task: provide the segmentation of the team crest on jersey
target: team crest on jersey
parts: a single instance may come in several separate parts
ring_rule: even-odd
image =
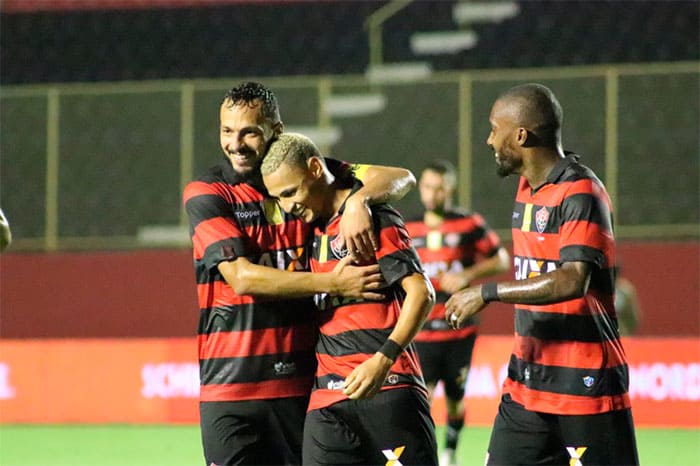
[[[337,235],[330,243],[330,247],[333,254],[336,258],[341,259],[348,255],[348,251],[347,246],[343,244],[341,249],[341,235]]]
[[[595,382],[595,378],[591,376],[585,376],[584,378],[583,376],[583,381],[584,385],[588,388],[591,388]]]
[[[535,222],[538,233],[543,233],[547,225],[549,218],[549,212],[546,207],[542,206],[539,210],[536,211],[535,218]]]

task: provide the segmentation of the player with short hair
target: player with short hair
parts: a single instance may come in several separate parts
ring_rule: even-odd
[[[471,285],[473,281],[508,270],[510,258],[495,232],[489,228],[482,216],[475,212],[467,212],[452,206],[457,180],[456,168],[447,160],[434,160],[423,169],[418,184],[421,202],[425,210],[420,217],[405,223],[424,268],[436,291],[436,302],[422,329],[415,338],[415,345],[419,355],[424,377],[432,398],[433,392],[438,381],[442,380],[444,385],[447,415],[446,444],[440,456],[441,466],[459,464],[456,453],[459,436],[465,424],[465,385],[470,365],[478,327],[476,317],[464,323],[459,330],[453,330],[445,321],[445,303],[451,294]]]
[[[603,184],[589,168],[579,163],[579,155],[563,152],[561,141],[562,108],[551,90],[541,84],[525,84],[511,88],[497,98],[490,113],[491,131],[486,142],[494,151],[498,174],[503,177],[513,174],[521,175],[511,223],[516,281],[493,282],[465,289],[453,295],[447,303],[446,319],[457,329],[493,300],[515,304],[515,342],[488,450],[487,465],[543,464],[638,465],[638,459],[628,386],[629,381],[627,361],[617,328],[613,294],[614,286],[615,246],[610,200]]]
[[[375,257],[388,286],[384,289],[386,299],[379,301],[336,298],[325,293],[316,297],[320,312],[320,336],[316,346],[317,370],[304,429],[303,465],[377,464],[437,465],[434,429],[418,359],[411,343],[433,304],[434,292],[426,277],[398,212],[387,205],[374,205],[372,215],[380,245]],[[313,141],[299,134],[282,134],[271,146],[261,168],[265,185],[286,212],[291,213],[314,225],[311,265],[312,271],[321,272],[333,269],[349,252],[337,241],[347,199],[362,186],[353,176],[332,176]]]
[[[311,295],[322,291],[357,298],[378,299],[384,296],[375,292],[381,279],[378,266],[352,267],[349,258],[327,273],[315,274],[308,272],[308,226],[300,220],[281,211],[262,185],[259,167],[269,143],[283,131],[276,96],[264,86],[253,82],[241,84],[227,92],[220,107],[220,140],[225,159],[203,176],[187,185],[182,198],[189,217],[200,313],[198,339],[200,371],[200,420],[206,464],[220,466],[234,464],[300,464],[303,423],[315,368],[314,347],[317,336],[317,313]],[[372,224],[366,205],[386,197],[401,196],[411,184],[412,175],[407,170],[371,167],[366,170],[366,183],[351,201],[359,214],[349,221],[359,225],[342,239],[353,242],[354,249],[368,246],[372,254],[373,233],[360,226]],[[329,160],[339,172],[350,170],[347,164]]]

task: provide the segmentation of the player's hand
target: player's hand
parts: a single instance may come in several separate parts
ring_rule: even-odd
[[[331,294],[340,296],[373,300],[380,300],[384,298],[384,295],[376,291],[386,286],[378,264],[374,264],[363,266],[352,265],[353,258],[348,255],[341,259],[331,272],[332,276]]]
[[[343,244],[347,247],[348,252],[356,262],[369,261],[375,257],[375,251],[379,249],[379,244],[375,235],[373,226],[371,210],[365,200],[355,195],[352,195],[346,199],[344,212],[339,224],[339,228],[341,249]]]
[[[445,304],[446,312],[445,317],[448,323],[454,329],[460,328],[467,319],[481,311],[486,305],[481,296],[481,287],[477,286],[464,289],[452,295]]]
[[[439,280],[440,289],[445,292],[449,294],[453,294],[463,289],[468,287],[470,283],[470,279],[467,275],[463,273],[459,273],[445,272],[440,275]]]
[[[375,353],[372,357],[355,368],[352,372],[345,380],[345,387],[343,393],[351,399],[370,398],[379,392],[386,379],[394,362],[381,353]]]

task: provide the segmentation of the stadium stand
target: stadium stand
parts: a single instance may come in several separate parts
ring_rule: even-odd
[[[219,7],[66,11],[1,11],[0,80],[3,84],[136,80],[170,78],[211,78],[229,76],[264,76],[365,73],[368,63],[368,37],[363,25],[367,17],[387,2],[376,1],[264,2],[242,2]],[[384,62],[408,62],[427,59],[435,70],[482,68],[511,68],[613,63],[698,60],[700,39],[698,29],[700,4],[696,1],[580,1],[533,0],[516,2],[517,12],[498,21],[465,23],[456,12],[461,2],[443,1],[415,1],[387,21],[383,26]],[[474,46],[454,49],[451,53],[415,54],[415,33],[467,31],[474,36]]]

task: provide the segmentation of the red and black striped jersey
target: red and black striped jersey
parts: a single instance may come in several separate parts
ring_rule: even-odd
[[[183,199],[190,223],[200,316],[198,333],[200,372],[200,400],[205,401],[228,401],[276,398],[309,395],[315,369],[314,347],[317,334],[317,313],[312,299],[266,299],[258,297],[237,295],[218,270],[218,263],[244,257],[253,263],[288,270],[308,270],[308,256],[307,243],[310,237],[310,228],[303,221],[285,214],[274,200],[268,197],[260,182],[246,180],[236,173],[228,160],[224,160],[207,174],[188,184],[184,192]]]
[[[477,331],[477,318],[470,318],[463,327],[454,331],[445,320],[445,303],[449,298],[449,294],[441,290],[439,280],[441,274],[447,272],[460,272],[474,264],[477,260],[494,256],[500,247],[500,241],[495,232],[491,230],[480,214],[455,211],[446,211],[442,223],[436,228],[430,228],[423,222],[423,217],[406,223],[406,227],[425,270],[436,291],[436,303],[427,319],[422,331],[416,336],[415,341],[429,342],[453,340],[465,338]]]
[[[578,163],[578,155],[570,154],[555,165],[544,185],[533,191],[524,177],[520,179],[512,220],[515,279],[528,279],[554,270],[566,262],[583,261],[593,265],[589,289],[584,297],[547,305],[515,305],[515,343],[503,392],[510,393],[513,399],[533,411],[568,415],[601,413],[630,407],[628,392],[628,368],[625,354],[619,338],[614,307],[614,280],[615,248],[610,200],[603,184],[590,169]]]
[[[342,390],[343,381],[355,368],[376,353],[389,336],[397,322],[405,294],[400,284],[402,278],[415,273],[422,273],[420,261],[412,245],[399,213],[388,205],[372,206],[372,215],[380,245],[376,255],[382,274],[388,285],[382,292],[386,295],[383,301],[367,301],[319,294],[316,298],[320,313],[320,334],[316,349],[318,368],[308,410],[322,408],[347,399]],[[332,270],[340,259],[347,255],[347,250],[337,246],[338,229],[344,206],[335,217],[326,225],[315,227],[311,259],[312,272],[320,272]],[[413,344],[409,344],[393,365],[382,390],[406,387],[413,387],[426,392],[417,355]]]

